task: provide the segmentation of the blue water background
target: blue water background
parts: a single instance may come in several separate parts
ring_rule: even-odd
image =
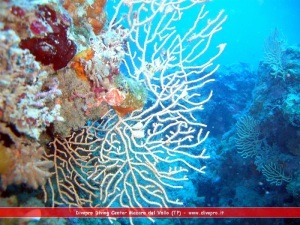
[[[266,39],[275,28],[278,28],[284,35],[288,44],[293,45],[300,43],[300,32],[299,27],[300,19],[300,15],[299,11],[300,7],[300,1],[296,0],[214,0],[211,4],[207,4],[208,8],[211,8],[211,11],[217,11],[221,8],[225,9],[225,11],[228,17],[218,38],[222,42],[228,42],[227,48],[220,59],[220,63],[223,65],[241,62],[249,63],[256,66],[263,57],[263,47]]]
[[[299,11],[300,7],[300,1],[296,0],[214,0],[206,3],[206,9],[210,11],[206,19],[215,17],[222,8],[228,16],[228,20],[224,23],[222,31],[215,35],[212,43],[216,45],[220,43],[227,43],[227,47],[226,50],[218,60],[221,65],[226,65],[234,63],[244,62],[256,66],[263,57],[263,49],[265,40],[275,28],[278,28],[284,35],[289,45],[292,45],[300,43],[300,30],[298,29],[300,21],[300,15]],[[114,12],[112,5],[117,5],[116,1],[108,1],[107,6],[108,16],[110,19]],[[178,25],[185,26],[186,22],[192,23],[194,17],[190,17],[191,21],[187,18]],[[199,9],[200,8],[195,7],[195,15]]]

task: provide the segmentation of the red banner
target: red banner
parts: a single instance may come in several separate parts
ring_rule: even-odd
[[[212,208],[204,207],[206,208],[0,208],[0,218],[66,218],[70,217],[85,218],[103,218],[108,217],[112,218],[131,217],[135,217],[170,218],[174,217],[175,218],[300,218],[300,208],[293,207],[291,208],[269,207],[257,208],[222,208],[218,207]]]

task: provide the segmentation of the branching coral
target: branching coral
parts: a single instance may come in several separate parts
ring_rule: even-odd
[[[286,175],[286,174],[283,168],[279,163],[278,151],[277,153],[273,146],[269,146],[265,138],[260,138],[260,132],[259,121],[255,120],[250,116],[244,116],[239,119],[236,125],[237,131],[236,145],[241,156],[245,158],[250,157],[254,157],[255,161],[254,162],[256,166],[258,171],[262,172],[268,182],[279,186],[284,182],[282,181],[289,182],[292,180],[290,176]]]
[[[214,64],[214,60],[221,55],[226,45],[225,43],[219,44],[214,50],[215,54],[210,57],[201,58],[212,45],[212,37],[221,30],[226,18],[222,9],[212,20],[203,19],[208,15],[202,1],[162,1],[155,0],[146,2],[138,1],[130,2],[130,8],[121,0],[115,7],[115,12],[106,30],[97,37],[90,40],[93,53],[92,59],[82,57],[77,66],[84,66],[83,71],[91,87],[88,93],[77,93],[77,99],[82,97],[88,101],[97,99],[92,106],[87,105],[87,109],[91,109],[98,104],[104,102],[111,106],[108,111],[97,120],[89,123],[83,128],[64,138],[57,137],[50,144],[52,148],[46,158],[56,162],[53,171],[54,175],[48,180],[49,187],[44,188],[48,200],[53,200],[52,205],[111,207],[163,207],[183,205],[183,201],[178,198],[178,191],[184,187],[183,182],[189,182],[188,176],[194,171],[205,173],[205,166],[201,162],[209,157],[202,145],[208,136],[207,126],[199,121],[199,115],[213,94],[211,90],[204,91],[206,84],[214,81],[212,76],[219,66]],[[191,23],[181,33],[176,29],[177,23],[183,15],[188,16],[191,9],[198,10]],[[129,13],[125,17],[121,15],[124,11]],[[79,79],[84,82],[85,78]]]
[[[245,116],[238,120],[237,125],[236,123],[237,132],[236,145],[238,149],[238,152],[245,158],[255,156],[257,155],[261,147],[262,141],[259,136],[260,132],[259,123],[250,116]]]
[[[285,173],[282,166],[278,165],[274,163],[270,163],[263,166],[262,171],[263,175],[265,176],[267,181],[268,181],[272,184],[274,184],[278,186],[282,185],[283,182],[290,182],[292,179],[292,177],[286,174]]]
[[[287,72],[285,72],[284,66],[284,57],[283,59],[284,54],[285,42],[286,42],[282,35],[276,27],[273,32],[270,35],[265,42],[264,48],[265,50],[264,62],[270,66],[272,71],[271,72],[271,76],[272,74],[275,78],[277,77],[281,77],[285,80]]]

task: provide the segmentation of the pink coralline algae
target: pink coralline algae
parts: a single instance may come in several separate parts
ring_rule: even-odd
[[[34,56],[30,54],[28,50],[23,50],[18,47],[20,39],[12,29],[7,31],[0,31],[0,39],[3,44],[0,44],[0,56],[1,60],[0,75],[0,119],[7,124],[14,124],[18,132],[26,135],[37,140],[39,139],[41,133],[45,131],[50,124],[55,121],[63,121],[63,119],[60,115],[60,110],[61,106],[58,104],[53,104],[57,97],[61,95],[61,90],[57,88],[59,84],[57,78],[49,76],[47,72],[42,70],[39,65],[34,59]]]
[[[21,41],[19,46],[23,49],[27,49],[36,57],[35,59],[45,65],[49,65],[52,64],[54,70],[58,70],[65,67],[73,57],[76,52],[76,46],[74,42],[68,38],[67,33],[68,25],[66,20],[62,16],[58,18],[58,14],[54,10],[49,7],[44,5],[45,6],[38,6],[35,13],[36,19],[31,22],[30,27],[31,32],[36,35],[40,35],[40,36],[29,38]]]

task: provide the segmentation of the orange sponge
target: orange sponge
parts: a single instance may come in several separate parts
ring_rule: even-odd
[[[90,48],[89,48],[85,50],[80,52],[72,59],[71,68],[73,68],[75,70],[77,77],[81,79],[81,80],[88,81],[88,78],[86,74],[84,69],[85,67],[85,61],[91,60],[94,56],[94,53],[92,49]]]

